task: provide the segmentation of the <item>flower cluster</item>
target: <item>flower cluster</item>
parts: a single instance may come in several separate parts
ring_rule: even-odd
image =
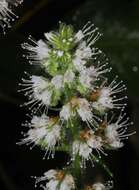
[[[39,117],[37,116],[33,116],[31,123],[27,124],[26,125],[30,128],[26,135],[25,133],[24,136],[26,137],[19,143],[17,144],[32,144],[33,142],[33,146],[36,145],[41,146],[47,152],[44,154],[47,154],[48,150],[50,155],[52,152],[52,157],[54,156],[55,148],[55,146],[60,139],[61,126],[59,123],[59,118],[57,117],[51,117],[51,118],[45,115],[43,115]]]
[[[58,190],[56,189],[63,190],[74,190],[75,188],[75,182],[73,176],[69,173],[66,172],[68,171],[60,170],[50,170],[46,172],[45,171],[44,176],[36,178],[36,184],[42,181],[44,181],[48,180],[48,183],[44,186],[40,186],[45,190]]]
[[[101,182],[95,183],[92,185],[87,185],[85,188],[85,190],[109,190],[113,188],[113,185],[111,181],[109,182],[108,182],[105,184],[99,183]]]
[[[121,95],[126,88],[122,81],[118,81],[117,76],[109,83],[107,78],[111,68],[105,55],[94,45],[101,35],[95,26],[89,22],[83,27],[84,28],[76,33],[72,26],[61,23],[58,31],[54,31],[44,34],[44,40],[37,41],[30,36],[27,42],[23,43],[22,47],[27,53],[25,56],[31,65],[34,65],[42,70],[42,74],[36,75],[27,74],[27,78],[23,78],[20,86],[22,87],[21,91],[28,97],[28,101],[23,105],[27,105],[32,112],[32,117],[31,121],[25,124],[29,129],[27,133],[24,133],[24,137],[19,144],[31,144],[39,146],[45,151],[45,157],[46,154],[54,156],[55,149],[65,151],[70,155],[71,159],[69,163],[67,171],[59,170],[51,170],[45,173],[43,177],[37,179],[36,183],[46,180],[49,182],[43,188],[47,190],[55,189],[66,190],[75,189],[75,181],[71,174],[73,170],[79,170],[84,169],[88,160],[90,160],[94,166],[94,162],[101,160],[101,154],[107,155],[107,149],[117,149],[123,147],[123,140],[134,133],[127,133],[127,126],[132,124],[126,116],[124,112],[124,108],[126,105],[125,100],[128,96]],[[86,189],[91,190],[108,190],[112,188],[110,185],[104,185],[100,183],[97,183],[92,186],[87,186]],[[117,120],[109,119],[108,118],[111,114],[111,110],[117,109],[120,113]],[[53,111],[49,117],[49,110]],[[77,178],[79,176],[73,176]]]
[[[103,142],[101,137],[95,135],[93,131],[91,130],[83,130],[85,131],[81,131],[80,134],[79,140],[75,140],[73,143],[73,148],[72,146],[73,150],[72,149],[73,153],[73,160],[75,159],[76,155],[79,155],[82,159],[81,164],[81,168],[87,166],[85,165],[86,160],[88,160],[92,161],[92,156],[91,158],[93,150],[97,151],[99,154],[99,150],[101,152],[103,152],[102,148],[103,146]]]
[[[0,25],[5,33],[4,28],[6,27],[11,27],[10,22],[10,21],[14,21],[17,17],[12,10],[13,8],[13,6],[17,6],[23,2],[23,0],[0,0]]]
[[[36,181],[35,185],[36,187],[38,183],[45,181],[47,181],[45,185],[41,185],[41,187],[45,190],[58,190],[56,189],[63,190],[72,190],[76,189],[75,180],[71,174],[68,171],[64,170],[54,170],[52,169],[48,171],[44,173],[45,174],[41,177],[35,177]],[[108,182],[104,184],[99,182],[95,183],[92,185],[86,185],[84,188],[84,190],[108,190],[112,189],[113,185],[113,183],[112,181],[108,181]]]

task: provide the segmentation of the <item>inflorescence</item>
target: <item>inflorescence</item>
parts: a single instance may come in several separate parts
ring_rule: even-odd
[[[26,72],[26,77],[22,79],[21,88],[19,91],[23,92],[27,96],[29,101],[23,104],[31,109],[31,121],[25,122],[24,126],[29,128],[28,132],[24,133],[24,138],[17,144],[24,144],[31,145],[31,148],[38,146],[45,151],[44,157],[54,157],[55,151],[60,150],[67,152],[71,156],[70,164],[65,168],[61,170],[50,170],[41,177],[36,179],[36,184],[43,181],[47,181],[45,185],[41,186],[44,190],[68,190],[77,189],[76,182],[76,177],[74,170],[85,170],[88,159],[94,165],[95,162],[101,160],[101,155],[108,155],[107,150],[116,149],[123,147],[123,141],[135,132],[130,133],[126,132],[128,126],[132,125],[125,113],[125,109],[127,96],[123,95],[126,88],[122,81],[119,81],[117,75],[110,83],[108,79],[111,68],[104,53],[95,46],[96,41],[102,36],[90,21],[83,28],[76,33],[72,26],[61,23],[58,31],[54,31],[44,34],[45,39],[37,41],[30,36],[27,42],[22,44],[22,48],[27,52],[25,56],[31,65],[34,65],[42,69],[43,74],[37,75],[31,75]],[[103,184],[98,182],[91,185],[89,184],[79,188],[86,190],[109,190],[113,187],[112,183]],[[119,112],[119,116],[113,118],[113,112]],[[53,110],[53,115],[49,115],[49,110]]]

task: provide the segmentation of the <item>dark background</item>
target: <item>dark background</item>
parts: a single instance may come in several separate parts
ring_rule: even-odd
[[[139,114],[139,75],[138,71],[139,67],[139,0],[133,0],[77,0],[24,0],[24,2],[16,11],[20,17],[16,22],[12,24],[12,29],[7,31],[6,37],[2,35],[0,37],[0,125],[0,188],[2,190],[34,190],[34,180],[29,176],[41,176],[46,171],[51,168],[61,167],[66,162],[67,156],[61,153],[57,153],[55,160],[42,160],[43,155],[44,153],[37,147],[30,151],[29,147],[23,146],[17,146],[16,143],[21,137],[20,133],[23,129],[20,124],[26,119],[27,108],[20,108],[19,105],[25,101],[23,96],[17,92],[19,82],[23,75],[24,70],[29,71],[31,68],[22,57],[22,52],[20,44],[25,41],[29,33],[37,39],[43,38],[43,32],[47,32],[57,27],[59,20],[72,24],[78,29],[84,25],[89,20],[93,21],[100,29],[100,31],[104,34],[98,45],[107,55],[113,68],[113,73],[117,72],[124,81],[128,88],[128,106],[126,110],[134,122],[134,129],[136,128],[137,134],[129,139],[124,148],[118,151],[111,152],[107,158],[105,158],[106,162],[113,172],[115,176],[114,180],[115,182],[115,190],[139,190],[139,136],[138,132]],[[98,176],[107,181],[109,178],[108,174],[101,168],[97,166],[95,168],[88,170],[93,179]]]

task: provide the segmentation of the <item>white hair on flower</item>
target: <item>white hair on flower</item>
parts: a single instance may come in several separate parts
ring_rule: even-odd
[[[55,147],[58,141],[60,140],[61,126],[59,122],[59,118],[57,117],[49,117],[44,114],[40,116],[33,116],[33,117],[30,123],[26,123],[25,126],[29,127],[29,129],[27,133],[24,133],[24,139],[20,140],[22,141],[18,143],[19,145],[23,144],[27,144],[28,145],[33,144],[33,147],[32,145],[31,149],[36,145],[40,146],[41,147],[46,151],[44,157],[44,159],[46,155],[49,151],[48,158],[49,158],[50,154],[53,158],[54,157],[55,149]]]
[[[99,182],[92,184],[94,185],[89,185],[85,187],[85,190],[109,190],[113,188],[113,181],[108,181],[108,182],[104,184]]]
[[[86,59],[84,60],[89,59],[92,57],[92,51],[90,47],[89,48],[84,40],[83,42],[81,42],[77,48],[76,53],[75,51],[75,56],[79,57],[81,59]]]
[[[52,85],[55,85],[53,86],[57,89],[61,89],[63,86],[63,75],[57,75],[53,77],[51,81]]]
[[[92,157],[94,149],[98,154],[101,159],[101,157],[100,153],[101,153],[105,155],[107,155],[108,154],[104,153],[103,148],[103,141],[101,137],[100,136],[96,136],[92,130],[88,129],[86,130],[84,130],[80,131],[80,135],[79,139],[74,141],[72,147],[73,161],[75,157],[78,154],[81,158],[81,167],[86,167],[86,161],[89,160],[92,162],[92,166],[93,164]]]
[[[10,21],[14,21],[18,16],[16,16],[12,10],[12,6],[17,6],[23,2],[23,0],[12,0],[14,1],[10,0],[0,0],[0,26],[2,27],[4,34],[5,32],[5,27],[11,27],[10,22]]]
[[[96,60],[98,55],[99,55],[103,52],[97,48],[93,46],[98,39],[99,39],[101,35],[98,31],[98,28],[95,28],[93,23],[92,25],[91,22],[88,22],[83,28],[83,29],[78,31],[75,35],[75,41],[78,45],[74,56],[73,63],[76,69],[79,71],[83,70],[85,67],[86,62],[89,60]]]
[[[128,128],[128,126],[132,125],[133,123],[134,122],[129,122],[129,118],[128,116],[125,120],[126,113],[123,113],[123,109],[120,113],[120,114],[116,122],[112,122],[112,118],[108,123],[107,120],[108,119],[104,119],[106,120],[106,126],[104,130],[104,135],[106,139],[106,146],[108,143],[108,147],[111,148],[115,149],[120,148],[124,145],[122,141],[125,139],[128,139],[128,137],[136,133],[137,132],[126,133],[126,132]]]
[[[24,43],[21,45],[23,49],[24,49],[28,51],[28,53],[25,57],[28,59],[30,64],[40,64],[40,60],[41,61],[45,60],[46,61],[49,55],[50,50],[46,42],[42,40],[36,41],[32,36],[28,36],[30,37],[28,38],[30,42],[31,43]]]
[[[48,41],[52,42],[52,38],[53,32],[48,32],[44,34],[44,35]]]
[[[23,106],[27,106],[30,105],[29,109],[30,109],[35,112],[36,112],[42,108],[46,109],[52,105],[52,99],[53,93],[58,90],[60,95],[63,91],[65,83],[68,83],[68,85],[72,85],[72,83],[75,77],[75,75],[71,70],[67,70],[64,75],[57,75],[53,77],[50,79],[45,78],[45,77],[33,75],[31,77],[26,71],[25,73],[29,79],[26,79],[22,78],[22,83],[19,83],[19,86],[21,86],[24,88],[17,91],[22,92],[24,92],[25,96],[27,96],[29,100],[29,101],[23,104]],[[35,106],[38,105],[38,106],[36,109]]]
[[[23,89],[19,90],[19,92],[24,91],[26,96],[28,96],[29,100],[28,102],[23,104],[23,105],[28,106],[26,105],[30,105],[32,106],[28,108],[30,109],[34,108],[35,105],[38,105],[38,109],[44,106],[48,107],[51,103],[52,90],[50,88],[51,85],[49,81],[45,78],[41,76],[31,75],[33,76],[29,76],[29,79],[22,79],[23,83],[22,84],[20,83],[19,85],[24,87]]]
[[[44,173],[44,176],[35,178],[36,178],[36,184],[41,182],[44,181],[49,181],[45,183],[47,184],[46,185],[42,185],[39,187],[41,187],[45,190],[58,190],[56,189],[63,190],[74,190],[75,188],[75,182],[73,176],[69,173],[65,172],[67,171],[61,170],[52,170],[54,169],[50,170],[49,171]]]
[[[71,71],[73,70],[67,70],[64,75],[58,75],[54,76],[51,80],[51,84],[55,86],[54,87],[57,89],[61,89],[64,88],[64,84],[67,83],[72,83],[75,77],[75,74]]]
[[[94,120],[97,119],[99,120],[99,118],[98,118],[94,115],[93,115],[90,104],[87,100],[88,99],[83,98],[73,97],[70,102],[69,102],[63,106],[60,112],[60,116],[61,120],[66,120],[66,121],[70,120],[72,123],[72,117],[79,116],[82,120],[82,121],[86,122],[89,127],[90,127],[90,125],[94,127],[98,123]]]
[[[83,28],[76,33],[75,38],[77,42],[79,42],[83,39],[86,38],[87,43],[89,47],[93,45],[100,37],[101,35],[103,35],[98,32],[98,28],[97,27],[95,28],[93,23],[92,23],[89,21]]]
[[[107,109],[112,109],[116,108],[118,109],[123,108],[128,104],[119,102],[125,99],[127,99],[127,96],[124,96],[120,98],[117,98],[116,95],[117,94],[127,89],[125,88],[127,87],[123,84],[123,81],[117,82],[117,80],[116,80],[118,76],[116,76],[112,82],[107,86],[106,84],[106,80],[99,88],[98,86],[98,89],[94,91],[90,97],[91,100],[93,101],[92,106],[101,113],[102,113]]]
[[[108,181],[108,182],[104,184],[99,182],[98,183],[94,183],[92,187],[92,190],[109,190],[113,188],[113,181]]]
[[[65,72],[64,77],[64,83],[69,83],[73,82],[73,81],[75,78],[75,73],[70,69],[69,69]]]
[[[80,73],[79,78],[80,83],[87,88],[91,89],[93,90],[96,86],[95,82],[100,79],[98,78],[102,76],[101,75],[111,71],[111,68],[104,68],[106,67],[108,63],[106,61],[106,63],[102,65],[97,67],[93,66],[88,67],[83,69]]]
[[[82,71],[85,67],[86,64],[88,60],[90,60],[94,58],[94,56],[101,54],[102,52],[96,48],[92,48],[92,49],[88,46],[87,45],[85,41],[84,41],[80,43],[76,50],[73,61],[73,64],[77,71]]]

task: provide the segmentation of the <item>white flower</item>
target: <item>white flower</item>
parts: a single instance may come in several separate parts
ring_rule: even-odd
[[[43,77],[33,76],[32,76],[31,80],[32,84],[33,92],[32,96],[30,96],[32,100],[33,98],[35,102],[36,100],[41,101],[44,105],[48,106],[49,104],[50,106],[52,93],[49,89],[48,91],[49,84]]]
[[[49,118],[48,116],[44,115],[43,115],[39,117],[34,115],[30,123],[26,125],[30,128],[29,130],[25,135],[24,133],[25,138],[21,140],[21,142],[17,144],[30,144],[39,145],[46,149],[47,150],[46,153],[49,151],[54,151],[54,148],[56,144],[60,139],[61,126],[60,125],[57,117]]]
[[[125,120],[123,120],[125,116],[126,115],[122,113],[122,110],[116,122],[114,123],[112,122],[107,124],[105,130],[104,129],[106,141],[109,146],[114,149],[120,148],[124,145],[122,141],[121,143],[122,140],[126,139],[130,136],[134,134],[136,133],[134,132],[128,134],[126,134],[127,129],[127,125],[128,126],[132,124],[132,121],[131,123],[127,122],[129,121],[129,118],[128,118]]]
[[[107,109],[110,109],[117,108],[117,109],[122,108],[127,105],[125,104],[127,103],[119,103],[119,101],[126,99],[127,99],[127,96],[125,96],[121,98],[117,98],[115,95],[122,91],[126,89],[125,85],[119,85],[123,82],[121,80],[118,84],[116,80],[117,76],[116,77],[112,82],[111,82],[109,86],[103,86],[99,88],[101,89],[98,89],[93,93],[92,94],[93,99],[92,97],[93,104],[91,105],[97,110],[102,113]]]
[[[30,43],[24,43],[22,44],[22,48],[28,51],[28,55],[26,56],[29,61],[30,64],[42,64],[40,63],[44,64],[43,63],[44,58],[46,60],[49,56],[50,49],[49,48],[47,44],[42,40],[37,41],[30,36],[29,37]]]
[[[73,63],[75,67],[76,70],[80,72],[81,71],[85,68],[86,61],[81,59],[80,57],[76,56],[75,57],[73,60]]]
[[[91,58],[92,54],[92,52],[91,48],[87,46],[85,41],[83,41],[77,48],[76,53],[75,51],[75,56],[73,60],[73,63],[76,69],[79,71],[83,70],[85,67],[84,65],[86,64],[86,60]]]
[[[71,71],[73,70],[67,70],[64,75],[64,83],[69,83],[73,82],[73,81],[75,77],[75,74]]]
[[[106,67],[108,64],[108,59],[106,59],[104,54],[101,54],[103,53],[99,50],[94,49],[96,48],[91,49],[90,47],[85,44],[87,43],[83,41],[77,48],[73,61],[73,65],[75,66],[76,70],[80,72],[86,70],[84,69],[88,69],[88,72],[92,78],[95,78],[95,80],[98,76],[111,71],[111,68],[106,68]],[[100,54],[102,55],[100,56],[96,66],[92,66],[88,68],[86,68],[87,61],[90,59],[93,59],[93,56],[97,56],[95,55]],[[105,57],[105,61],[104,59]]]
[[[92,119],[92,114],[89,102],[85,99],[84,98],[80,98],[78,99],[79,103],[78,106],[77,111],[79,115],[83,121],[91,121]]]
[[[113,188],[113,182],[111,181],[109,181],[105,184],[103,184],[99,182],[92,184],[94,185],[89,185],[85,187],[85,190],[109,190]]]
[[[32,75],[31,78],[32,85],[34,89],[35,92],[39,92],[43,90],[47,87],[48,87],[48,83],[47,80],[40,76]]]
[[[84,122],[85,121],[91,123],[92,121],[92,117],[93,117],[90,106],[89,102],[84,98],[81,98],[73,97],[70,102],[63,106],[61,112],[60,110],[60,115],[61,119],[67,120],[71,118],[69,117],[73,117],[77,115],[78,114]]]
[[[68,190],[75,189],[75,183],[73,178],[72,175],[68,174],[68,176],[67,174],[61,184],[60,189],[61,190]]]
[[[77,42],[81,41],[84,37],[84,35],[82,31],[83,30],[79,30],[76,34],[75,36],[76,42]]]
[[[62,57],[64,53],[63,51],[58,50],[57,52],[57,56],[60,57]]]
[[[98,136],[92,137],[94,136],[90,137],[87,141],[87,143],[91,148],[96,149],[100,149],[102,146],[103,145],[101,137],[96,137]]]
[[[81,165],[84,165],[84,161],[88,160],[92,160],[91,155],[92,157],[92,151],[95,150],[99,153],[99,151],[103,153],[103,147],[102,149],[103,143],[101,137],[95,136],[93,131],[91,130],[82,130],[80,133],[80,139],[74,141],[72,146],[73,158],[73,160],[76,154],[77,156],[77,153],[80,157],[81,155],[82,161]]]
[[[35,128],[39,128],[43,126],[48,124],[49,122],[49,117],[48,117],[45,115],[43,115],[40,117],[34,115],[31,121],[31,125],[29,126],[33,126]]]
[[[42,181],[49,180],[47,181],[45,186],[41,186],[45,189],[44,190],[72,190],[76,189],[75,188],[75,183],[72,175],[62,170],[50,170],[47,172],[43,174],[45,175],[36,179],[36,183],[38,183]]]
[[[80,72],[81,71],[82,71],[86,68],[86,64],[88,60],[92,59],[96,60],[96,56],[102,54],[102,50],[101,52],[98,48],[92,47],[91,46],[97,41],[101,35],[98,31],[98,28],[95,28],[93,23],[92,25],[91,22],[88,22],[83,28],[83,29],[78,31],[75,35],[75,42],[78,44],[73,61],[73,65],[74,65],[76,70]],[[102,70],[103,66],[100,66],[100,67],[96,69],[97,73],[102,74],[103,72]],[[85,83],[87,83],[87,86],[90,85],[90,79],[88,78]],[[104,72],[106,72],[105,70]],[[84,78],[83,76],[82,78]],[[98,62],[99,64],[99,61]],[[84,82],[84,79],[83,80]]]
[[[40,178],[41,180],[46,180],[46,179],[51,180],[49,179],[54,179],[57,173],[57,171],[52,169],[44,173],[44,174],[44,179],[43,178],[43,177]]]
[[[61,89],[63,86],[63,76],[61,75],[56,75],[56,76],[52,78],[51,82],[54,86],[56,89]]]
[[[71,70],[67,70],[64,75],[56,75],[56,76],[52,78],[51,82],[54,86],[56,89],[62,89],[63,88],[65,83],[69,83],[73,82],[73,80],[75,76],[75,75]]]
[[[15,17],[16,19],[17,17],[13,12],[11,8],[11,6],[17,6],[23,2],[23,0],[12,0],[14,1],[10,0],[12,1],[8,0],[0,0],[0,25],[3,29],[3,31],[5,27],[11,27],[10,22],[10,21],[14,21]],[[4,32],[5,34],[5,31]]]
[[[76,56],[82,59],[90,59],[92,55],[92,51],[90,47],[87,46],[85,41],[81,42],[83,43],[80,43],[75,53],[75,57]]]
[[[105,135],[108,141],[110,146],[114,148],[120,148],[124,145],[122,144],[124,143],[120,142],[119,135],[117,130],[117,126],[114,124],[110,124],[110,126],[109,124],[105,130]]]
[[[106,98],[108,97],[101,97],[98,99],[99,100],[93,103],[93,107],[101,113],[102,113],[107,109],[113,109],[114,107],[113,102],[111,97]]]
[[[77,140],[73,142],[72,150],[73,152],[73,158],[74,156],[74,155],[78,154],[85,159],[88,159],[92,151],[92,150],[87,144]]]
[[[70,104],[67,104],[63,106],[61,111],[60,112],[60,118],[66,120],[68,120],[71,116],[71,109]]]
[[[96,28],[95,29],[94,24],[89,21],[84,27],[75,34],[75,41],[78,42],[79,42],[86,38],[87,43],[88,41],[88,46],[90,46],[94,44],[100,37],[102,35],[98,32],[98,28]]]
[[[7,0],[7,2],[13,3],[14,6],[17,6],[23,2],[23,0],[14,0],[10,1],[12,0]]]
[[[88,71],[87,73],[87,69],[85,69],[80,72],[79,80],[81,84],[85,87],[90,88],[92,87],[92,84],[91,83],[93,82],[93,78],[89,76]]]
[[[93,66],[91,66],[91,67],[83,69],[80,73],[79,80],[82,85],[88,88],[93,89],[94,88],[93,84],[94,86],[93,82],[95,82],[95,81],[98,76],[98,74]]]
[[[49,131],[47,135],[46,134],[44,141],[45,139],[48,145],[48,147],[50,147],[55,146],[57,141],[60,137],[60,132],[61,128],[60,125],[55,124],[54,127],[53,126],[51,130],[47,130]]]
[[[95,102],[93,106],[98,110],[101,112],[102,111],[106,109],[106,108],[113,109],[114,107],[113,100],[111,96],[111,88],[108,87],[104,87],[100,90],[100,94],[97,102]]]
[[[77,41],[77,42],[82,40],[83,39],[87,38],[86,39],[88,47],[92,46],[92,44],[93,46],[95,42],[99,39],[101,35],[98,31],[98,28],[95,28],[93,23],[92,23],[89,21],[83,28],[82,30],[78,31],[78,32],[75,36],[75,37]]]
[[[51,105],[51,101],[52,95],[54,89],[51,87],[53,87],[56,89],[62,89],[64,86],[64,82],[72,82],[73,78],[74,78],[74,74],[72,72],[68,71],[69,72],[66,72],[64,76],[62,75],[57,75],[50,80],[52,81],[49,81],[45,78],[40,76],[32,75],[29,80],[23,79],[23,84],[19,84],[25,88],[18,91],[23,91],[27,92],[24,94],[28,96],[30,101],[24,104],[25,105],[33,104],[33,108],[36,104],[39,104],[41,108],[42,105],[47,106]]]
[[[45,36],[47,40],[51,42],[53,34],[52,32],[47,32],[49,33],[45,33],[44,36]]]
[[[49,54],[49,50],[50,51],[47,45],[43,40],[40,40],[37,42],[38,46],[37,45],[36,50],[39,60],[44,60],[42,59],[48,58]]]
[[[101,77],[101,75],[107,72],[110,72],[111,70],[111,68],[104,68],[106,67],[108,63],[107,62],[99,66],[91,66],[87,68],[82,69],[80,72],[79,79],[81,84],[86,87],[90,89],[94,89],[95,85],[94,82],[99,78],[97,77]]]
[[[93,190],[109,190],[113,188],[113,184],[111,180],[110,182],[109,182],[105,184],[103,184],[99,182],[94,184],[92,187]]]
[[[106,186],[105,188],[104,184],[100,183],[97,183],[93,185],[93,189],[96,190],[106,190]]]
[[[49,81],[48,81],[44,78],[40,76],[31,75],[29,80],[23,79],[21,80],[23,80],[23,84],[19,84],[22,86],[27,88],[25,88],[18,91],[23,91],[27,92],[24,94],[28,96],[30,101],[24,104],[25,105],[33,104],[32,105],[33,108],[36,104],[39,104],[41,106],[46,105],[44,106],[49,106],[51,103],[52,90],[49,89],[50,85]]]
[[[51,180],[46,184],[46,188],[45,186],[40,186],[43,187],[44,190],[57,190],[57,189],[59,182],[58,180]]]

